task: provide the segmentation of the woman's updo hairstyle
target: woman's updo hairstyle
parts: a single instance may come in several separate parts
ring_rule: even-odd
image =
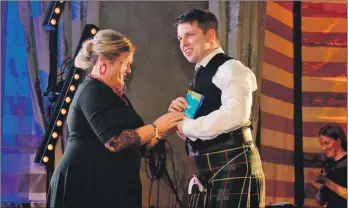
[[[95,65],[97,61],[99,56],[103,57],[107,60],[111,61],[115,60],[115,58],[119,57],[122,52],[134,52],[135,49],[131,41],[124,36],[120,33],[110,29],[105,30],[101,30],[97,32],[93,39],[86,40],[83,44],[81,49],[75,59],[75,66],[82,69],[90,69]]]

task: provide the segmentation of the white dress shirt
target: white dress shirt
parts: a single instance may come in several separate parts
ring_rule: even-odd
[[[196,119],[185,118],[183,122],[183,134],[193,141],[199,138],[203,140],[211,140],[223,133],[227,133],[237,129],[244,125],[249,119],[251,113],[252,101],[252,94],[257,88],[256,78],[253,72],[247,67],[243,65],[240,61],[232,59],[227,61],[219,67],[212,80],[214,85],[221,90],[221,101],[222,105],[216,110],[205,116],[200,117]],[[224,53],[221,47],[215,50],[202,60],[201,62],[196,64],[195,71],[200,66],[206,67],[210,60],[218,53]]]

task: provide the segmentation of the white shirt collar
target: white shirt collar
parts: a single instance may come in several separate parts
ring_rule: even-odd
[[[196,64],[195,69],[196,70],[201,66],[206,67],[210,60],[216,55],[220,53],[224,53],[223,49],[220,47],[216,49],[208,55],[200,62]]]

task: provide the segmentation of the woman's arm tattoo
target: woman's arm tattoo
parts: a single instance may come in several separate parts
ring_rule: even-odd
[[[107,141],[104,145],[109,151],[114,152],[118,152],[126,148],[139,148],[141,139],[138,133],[134,130],[124,130],[119,136],[111,138],[111,139]]]

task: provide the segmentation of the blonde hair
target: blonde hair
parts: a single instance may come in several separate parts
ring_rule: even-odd
[[[93,39],[90,39],[84,42],[81,49],[75,59],[75,66],[82,69],[90,69],[95,65],[97,61],[99,56],[103,57],[107,60],[111,61],[115,60],[115,58],[119,57],[122,52],[134,52],[135,48],[129,39],[128,39],[120,33],[110,29],[105,30],[101,30],[97,32]]]

